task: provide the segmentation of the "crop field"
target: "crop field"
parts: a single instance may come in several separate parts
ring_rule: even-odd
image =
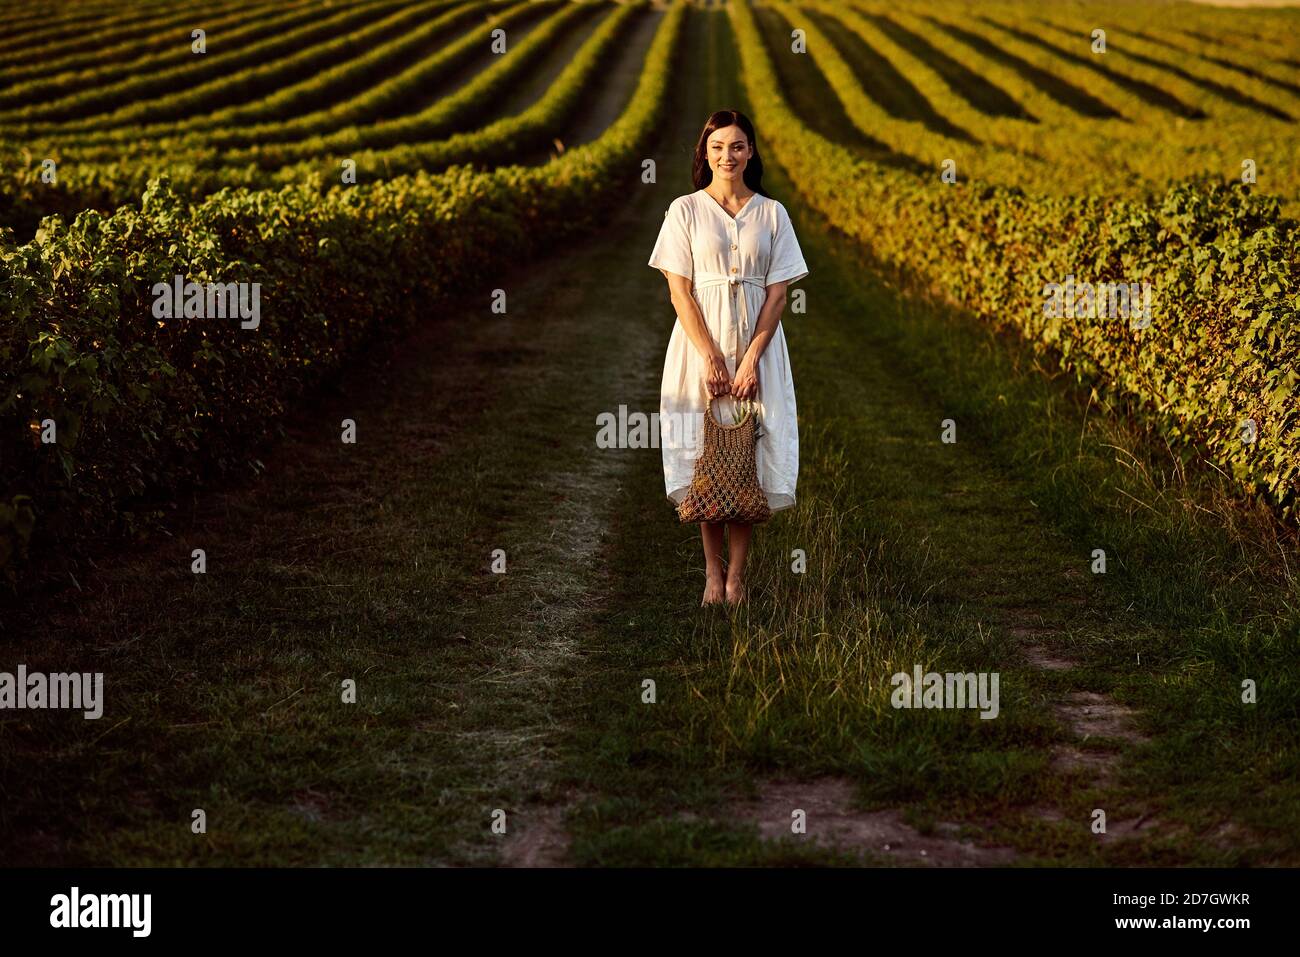
[[[0,8],[0,840],[6,865],[1007,866],[1298,866],[1300,853],[1300,10],[1161,2],[658,0],[13,1]],[[690,191],[694,144],[709,113],[727,107],[753,119],[768,192],[788,209],[810,270],[783,322],[799,401],[799,503],[756,533],[745,606],[699,608],[700,536],[664,503],[660,450],[593,443],[601,415],[655,411],[673,312],[661,274],[645,265],[670,201]],[[102,717],[6,704],[4,680],[24,671],[103,673]],[[1001,676],[994,713],[898,706],[891,676],[937,673]]]

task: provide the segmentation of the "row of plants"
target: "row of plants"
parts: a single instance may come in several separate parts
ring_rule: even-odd
[[[1073,17],[1059,18],[1057,23],[1040,19],[1030,23],[1008,11],[995,20],[986,13],[959,21],[958,28],[981,41],[992,44],[1085,95],[1101,101],[1133,122],[1163,109],[1168,96],[1191,110],[1193,119],[1238,119],[1251,122],[1267,118],[1289,122],[1290,114],[1247,93],[1261,84],[1245,75],[1234,76],[1213,63],[1189,57],[1167,58],[1155,44],[1140,42],[1122,22],[1107,24],[1105,54],[1093,54],[1087,25],[1092,18],[1083,16],[1072,29]],[[941,20],[951,30],[953,17]]]
[[[1187,57],[1224,67],[1231,72],[1226,77],[1233,82],[1239,74],[1256,79],[1263,83],[1266,94],[1277,88],[1294,94],[1297,90],[1295,83],[1296,66],[1285,63],[1286,49],[1275,45],[1266,56],[1259,50],[1248,53],[1229,38],[1212,40],[1203,35],[1175,30],[1162,29],[1160,23],[1139,18],[1134,21],[1124,20],[1125,28],[1130,31],[1134,39],[1156,45],[1168,60],[1171,50],[1175,55],[1170,62],[1176,62]],[[1054,17],[1050,19],[1044,17],[1041,22],[1050,23],[1059,30],[1075,28],[1073,24],[1066,24]],[[1300,52],[1300,48],[1293,47],[1291,55]]]
[[[0,213],[19,230],[30,229],[42,216],[56,213],[69,217],[86,208],[108,210],[137,197],[151,177],[166,171],[175,189],[195,198],[228,186],[267,188],[309,180],[325,185],[339,181],[341,159],[356,159],[360,175],[393,176],[438,160],[445,165],[457,161],[457,150],[467,151],[467,161],[504,142],[501,135],[513,132],[510,124],[458,135],[449,149],[445,140],[406,148],[405,139],[432,138],[468,125],[514,85],[568,31],[605,6],[555,2],[545,8],[559,8],[517,44],[449,96],[437,99],[415,114],[343,130],[291,144],[272,144],[229,153],[212,148],[186,148],[145,158],[129,152],[113,162],[63,165],[61,150],[52,150],[60,161],[56,182],[44,181],[41,155],[12,146],[0,177]],[[482,58],[489,33],[496,21],[467,35],[460,47]],[[587,40],[607,47],[607,35]],[[503,21],[523,12],[516,9],[500,16]],[[552,102],[565,89],[548,90]],[[391,145],[387,150],[373,148],[383,142]]]
[[[1085,69],[1080,76],[1093,78],[1087,96],[1104,87],[1124,91],[1124,98],[1107,101],[1124,119],[1090,117],[1046,94],[1034,78],[970,45],[966,37],[980,38],[1000,50],[1000,30],[985,21],[986,14],[1015,24],[1036,12],[1026,9],[1018,22],[1007,7],[981,7],[979,18],[948,14],[946,4],[901,8],[858,2],[852,7],[822,2],[777,5],[792,23],[809,30],[809,55],[817,62],[857,126],[897,151],[929,160],[941,152],[957,162],[958,172],[1031,190],[1112,193],[1141,196],[1193,175],[1241,176],[1243,158],[1250,158],[1271,191],[1283,196],[1288,212],[1300,211],[1300,170],[1290,160],[1298,146],[1295,125],[1249,110],[1210,104],[1215,117],[1199,123],[1185,120],[1171,95],[1146,92],[1162,109]],[[895,90],[864,89],[849,70],[837,68],[833,39],[823,36],[805,10],[820,12],[884,60],[933,107],[935,114],[969,136],[969,141],[935,131],[936,123],[893,117],[879,105]],[[1095,65],[1106,74],[1120,75],[1125,69],[1122,49]],[[1039,66],[1052,62],[1040,49]],[[958,28],[960,35],[951,34],[940,25]]]
[[[364,143],[329,154],[322,138],[315,138],[321,153],[300,148],[290,152],[240,154],[245,166],[224,166],[215,152],[203,157],[187,155],[167,160],[160,169],[130,157],[111,163],[60,167],[56,183],[42,182],[41,169],[30,155],[0,181],[8,187],[0,196],[0,212],[18,230],[31,229],[42,216],[57,213],[69,218],[85,208],[108,210],[135,198],[155,174],[166,172],[174,189],[194,199],[227,187],[270,188],[285,184],[308,183],[321,190],[341,181],[343,159],[355,160],[359,178],[388,177],[527,150],[548,141],[556,125],[576,108],[578,95],[590,85],[604,57],[615,48],[615,35],[638,4],[613,8],[612,25],[596,31],[542,98],[525,112],[449,138],[414,144],[399,142],[387,149],[365,149]],[[426,134],[472,124],[473,118],[491,107],[531,63],[542,57],[563,32],[603,6],[563,4],[562,8],[502,58],[448,97],[440,99],[408,121],[389,121],[369,127],[371,141],[393,139],[398,125],[416,135],[412,124],[418,122]],[[471,36],[481,55],[486,32]],[[295,164],[293,156],[306,155]]]
[[[109,214],[85,210],[70,224],[51,218],[31,244],[0,246],[0,287],[10,305],[11,321],[0,327],[0,564],[12,582],[35,550],[69,553],[102,529],[123,532],[158,520],[157,500],[215,473],[258,469],[249,451],[279,431],[282,410],[342,364],[376,330],[392,331],[501,275],[502,269],[553,246],[557,238],[598,228],[604,207],[633,181],[662,119],[686,6],[677,1],[662,18],[626,109],[600,137],[541,167],[509,166],[483,172],[464,165],[325,192],[302,183],[275,190],[227,189],[196,202],[176,192],[166,176],[151,181],[138,206],[126,205]],[[261,283],[261,321],[254,331],[233,320],[154,318],[153,285],[179,275],[195,282]],[[57,444],[39,441],[47,420],[56,424]]]
[[[117,64],[119,77],[127,75],[142,62],[153,68],[167,64],[151,58],[159,51],[169,54],[170,64],[181,63],[189,52],[189,39],[197,21],[210,30],[238,29],[242,24],[305,5],[306,0],[277,4],[261,0],[239,0],[169,11],[166,17],[154,17],[126,26],[117,26],[112,17],[94,16],[73,38],[42,45],[28,34],[13,42],[13,52],[0,52],[0,78],[6,82],[6,97],[14,88],[42,78]],[[62,84],[37,94],[44,99],[81,88],[74,83],[66,86]],[[100,75],[100,82],[106,82],[112,73]],[[201,21],[194,20],[197,13],[203,17]],[[59,80],[72,80],[70,75]]]
[[[291,143],[259,143],[245,149],[221,149],[205,146],[190,147],[181,154],[201,168],[238,167],[251,163],[264,170],[276,170],[294,163],[318,161],[320,157],[363,149],[375,150],[442,137],[470,122],[517,86],[529,70],[543,60],[565,36],[578,29],[592,16],[613,9],[609,4],[561,3],[556,11],[528,33],[526,37],[513,43],[502,56],[489,53],[490,29],[478,28],[468,35],[477,42],[477,55],[489,64],[456,91],[436,99],[418,111],[319,134]]]
[[[1108,18],[1111,22],[1137,25],[1159,29],[1162,35],[1172,38],[1179,35],[1203,39],[1208,36],[1221,42],[1223,51],[1240,50],[1249,54],[1248,63],[1274,61],[1284,63],[1288,55],[1293,62],[1300,47],[1300,17],[1295,9],[1278,9],[1262,6],[1246,11],[1215,5],[1180,5],[1174,18],[1169,7],[1161,4],[1134,4],[1119,0],[1089,0],[1087,7],[1075,7]],[[1034,13],[1049,13],[1045,7]]]
[[[116,129],[49,134],[44,142],[57,144],[67,157],[83,161],[116,159],[123,148],[150,140],[169,153],[201,145],[239,147],[261,142],[291,140],[353,124],[370,122],[400,107],[413,92],[423,90],[482,53],[485,28],[506,27],[547,10],[547,4],[499,0],[490,4],[460,3],[400,36],[294,84],[273,88],[265,95],[176,121],[138,124]],[[468,22],[477,21],[478,28],[462,33]]]
[[[783,55],[790,32],[796,28],[804,31],[809,56],[835,92],[848,117],[861,132],[886,146],[893,153],[919,162],[937,172],[946,159],[956,159],[963,175],[993,179],[997,170],[1018,166],[1020,177],[1035,181],[1032,171],[1046,165],[1031,153],[979,144],[930,129],[923,122],[895,117],[883,106],[884,90],[864,88],[852,64],[806,11],[812,9],[834,17],[866,43],[873,30],[869,22],[852,10],[817,4],[775,3],[771,7],[782,17],[782,30],[768,32],[773,55]],[[973,117],[967,116],[971,128],[978,129],[981,124]]]
[[[116,39],[121,31],[148,27],[177,12],[176,6],[152,0],[123,8],[121,4],[82,4],[66,8],[68,12],[59,13],[48,4],[31,4],[20,14],[18,6],[5,7],[14,13],[5,22],[11,25],[0,42],[0,54],[7,59],[13,50],[32,51],[36,54],[46,54],[53,49],[73,47],[87,50],[92,46],[96,31],[103,29],[111,40]],[[203,5],[193,0],[189,5],[181,5],[180,12],[192,12]]]
[[[297,83],[316,81],[320,74],[339,62],[364,53],[376,45],[402,37],[457,0],[425,0],[419,3],[378,10],[373,23],[368,15],[340,34],[333,24],[320,40],[306,40],[301,49],[291,48],[265,62],[224,74],[207,82],[170,92],[160,99],[142,103],[131,103],[109,113],[83,122],[85,127],[119,127],[150,122],[185,119],[261,96]],[[339,90],[321,90],[321,98],[328,99]]]
[[[1135,397],[1153,425],[1191,455],[1202,454],[1292,517],[1300,490],[1300,288],[1300,236],[1296,221],[1282,216],[1278,200],[1235,184],[1205,180],[1177,184],[1155,200],[1072,194],[1041,195],[996,183],[963,182],[947,187],[862,158],[809,130],[787,105],[748,3],[728,7],[736,30],[750,101],[763,120],[765,141],[806,199],[887,265],[999,326],[1014,330],[1097,390]],[[1149,283],[1154,290],[1153,315],[1145,329],[1128,319],[1047,314],[1044,289],[1069,277],[1085,282]]]
[[[142,99],[165,96],[207,81],[224,79],[233,71],[294,56],[318,43],[350,33],[372,20],[403,7],[401,0],[354,0],[323,16],[319,10],[306,7],[259,24],[256,28],[263,38],[254,43],[241,42],[238,37],[227,36],[220,46],[214,37],[211,51],[203,55],[193,55],[186,37],[178,37],[188,58],[183,64],[165,69],[143,69],[139,63],[125,79],[95,85],[60,99],[0,111],[0,121],[9,136],[35,137],[59,128],[102,128],[137,118]]]
[[[1190,102],[1204,104],[1208,112],[1223,116],[1225,105],[1254,115],[1264,114],[1287,121],[1300,107],[1300,90],[1288,83],[1269,82],[1296,71],[1275,69],[1254,59],[1238,57],[1214,44],[1165,41],[1163,28],[1140,13],[1137,17],[1120,17],[1106,22],[1107,55],[1115,51],[1120,55],[1107,63],[1139,79],[1144,69],[1151,69],[1150,79],[1171,92],[1186,96]],[[1001,28],[1013,25],[1041,34],[1041,25],[1052,31],[1044,37],[1059,45],[1065,38],[1084,38],[1083,48],[1085,52],[1095,16],[1082,16],[1080,12],[1047,8],[1037,12],[1029,22],[1013,20],[1015,8],[997,8],[996,22]],[[1180,90],[1174,85],[1181,80],[1186,85]]]

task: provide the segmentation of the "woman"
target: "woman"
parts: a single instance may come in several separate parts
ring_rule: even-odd
[[[724,423],[731,420],[734,399],[754,400],[761,429],[756,458],[758,480],[774,513],[794,505],[798,465],[798,439],[795,398],[787,348],[780,322],[786,301],[786,286],[809,274],[784,205],[762,193],[762,166],[751,121],[738,111],[724,110],[710,115],[694,148],[693,177],[696,192],[676,198],[669,207],[649,263],[665,275],[677,317],[667,350],[661,389],[661,444],[667,497],[680,504],[691,483],[705,408],[716,398],[715,414]],[[702,522],[701,530],[706,566],[706,583],[702,604],[743,601],[745,563],[752,535],[751,525]],[[722,556],[725,527],[730,545],[725,575]]]

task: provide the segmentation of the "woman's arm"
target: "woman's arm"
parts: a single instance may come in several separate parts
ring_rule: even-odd
[[[708,367],[706,382],[711,395],[726,395],[731,389],[731,378],[727,368],[725,356],[709,331],[698,304],[691,290],[691,280],[678,274],[661,269],[668,282],[671,301],[690,341],[706,360]]]
[[[738,398],[751,399],[756,396],[758,388],[757,374],[758,362],[776,330],[787,301],[786,290],[789,282],[783,281],[768,285],[766,298],[760,312],[758,323],[745,354],[738,366],[731,392]]]

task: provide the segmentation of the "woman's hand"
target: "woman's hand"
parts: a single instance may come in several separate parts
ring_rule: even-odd
[[[737,369],[731,388],[731,394],[740,399],[752,399],[756,397],[758,389],[758,381],[756,364],[747,355],[741,362]]]
[[[711,355],[708,362],[708,370],[706,376],[706,385],[711,397],[726,395],[731,391],[732,387],[731,377],[727,365],[726,360],[722,353],[718,351]]]

